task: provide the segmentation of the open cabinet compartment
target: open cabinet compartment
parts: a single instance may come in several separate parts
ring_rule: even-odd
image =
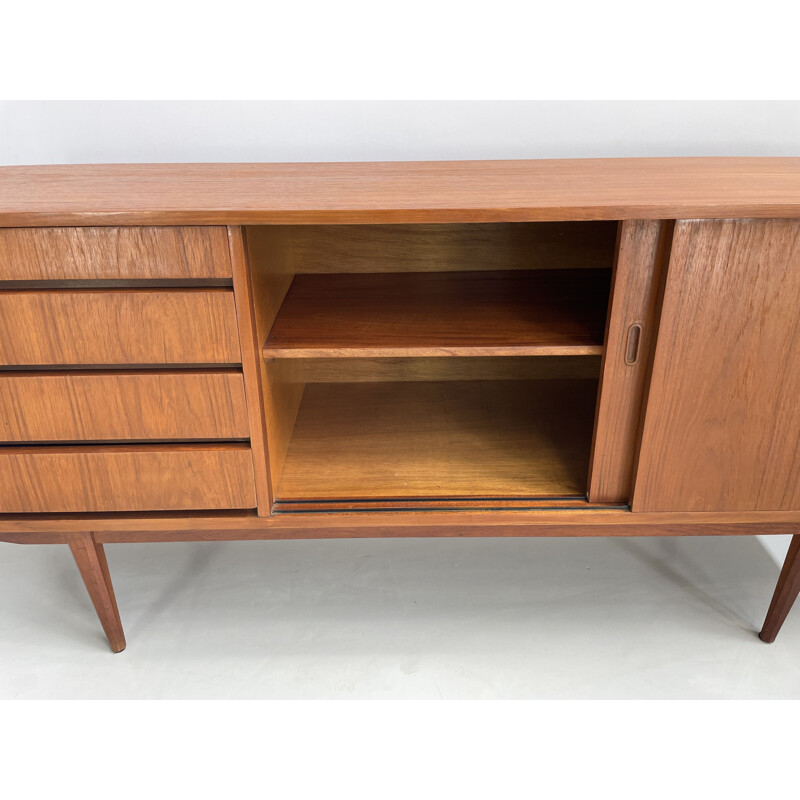
[[[616,222],[405,225],[255,226],[246,229],[262,353],[270,469],[275,511],[367,510],[454,507],[517,507],[584,503],[616,235]]]

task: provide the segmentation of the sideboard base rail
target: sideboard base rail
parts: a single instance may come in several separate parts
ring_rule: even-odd
[[[797,522],[783,520],[755,525],[751,522],[739,521],[676,522],[671,524],[657,521],[641,522],[638,518],[636,525],[620,523],[606,524],[588,521],[556,524],[501,525],[488,523],[484,526],[471,524],[432,526],[401,525],[382,527],[370,526],[313,528],[270,525],[266,518],[240,517],[238,528],[233,527],[233,519],[226,520],[229,527],[158,530],[116,530],[109,528],[102,531],[73,530],[61,532],[52,530],[30,531],[0,530],[0,541],[25,544],[68,544],[113,652],[125,650],[126,643],[103,545],[107,543],[127,543],[201,541],[231,541],[330,538],[418,538],[440,536],[462,537],[489,536],[519,536],[536,537],[725,535],[794,534],[760,636],[766,644],[774,641],[800,591],[800,536]],[[193,524],[203,526],[202,520],[196,519]],[[261,525],[251,525],[255,518]],[[786,512],[775,516],[786,517]]]

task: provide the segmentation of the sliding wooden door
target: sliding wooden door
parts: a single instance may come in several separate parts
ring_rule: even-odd
[[[800,220],[683,220],[676,224],[668,268],[635,479],[632,507],[634,511],[739,511],[800,509]]]

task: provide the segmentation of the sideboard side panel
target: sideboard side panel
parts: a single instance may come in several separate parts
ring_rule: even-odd
[[[230,226],[228,230],[238,328],[242,355],[242,365],[247,403],[258,513],[260,517],[270,515],[273,501],[268,460],[268,445],[266,427],[262,375],[261,343],[258,337],[252,280],[247,257],[244,230],[237,226]]]
[[[683,220],[676,223],[646,409],[632,505],[633,511],[775,511],[800,509],[800,247],[800,220]]]

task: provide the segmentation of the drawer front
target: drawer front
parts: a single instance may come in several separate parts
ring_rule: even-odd
[[[241,359],[232,291],[225,289],[182,290],[0,291],[0,364],[19,366],[68,365],[193,364],[239,363]]]
[[[0,376],[0,443],[167,439],[184,440],[240,439],[248,437],[248,423],[242,374],[235,372],[124,372],[110,373],[7,374]]]
[[[245,445],[129,445],[112,445],[92,447],[14,447],[0,449],[0,513],[161,511],[166,510],[237,509],[256,507],[251,450]]]
[[[70,280],[97,279],[102,280],[231,279],[231,266],[226,227],[181,227],[21,228],[0,229],[0,280]]]

